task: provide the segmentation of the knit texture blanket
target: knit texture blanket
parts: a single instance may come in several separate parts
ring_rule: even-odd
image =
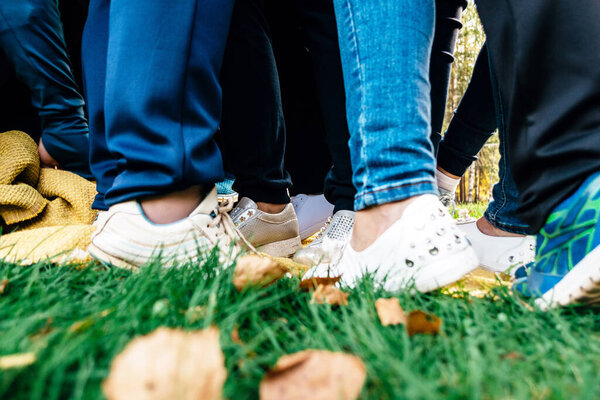
[[[3,233],[0,237],[0,258],[25,265],[43,261],[65,262],[70,261],[80,262],[90,260],[85,251],[93,231],[92,223],[97,213],[91,208],[96,193],[95,184],[71,172],[40,167],[37,145],[27,134],[19,131],[0,132],[0,221]]]

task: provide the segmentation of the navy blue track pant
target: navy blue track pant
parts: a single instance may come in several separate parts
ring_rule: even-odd
[[[165,0],[143,1],[119,0],[92,0],[83,39],[83,59],[85,84],[90,117],[91,169],[98,182],[99,195],[94,206],[103,209],[118,203],[142,197],[165,194],[199,184],[210,184],[224,178],[221,155],[213,139],[220,123],[221,109],[221,91],[219,77],[231,16],[233,0]]]

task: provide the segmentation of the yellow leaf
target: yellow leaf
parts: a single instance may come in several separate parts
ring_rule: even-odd
[[[29,352],[31,353],[24,353],[2,356],[0,356],[0,369],[22,368],[32,364],[36,361],[36,357],[35,353]]]

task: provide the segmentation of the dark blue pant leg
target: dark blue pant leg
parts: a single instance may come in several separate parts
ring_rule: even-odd
[[[116,156],[118,172],[111,188],[106,192],[105,203],[110,205],[142,197],[170,193],[196,184],[213,183],[223,178],[222,158],[213,138],[219,124],[221,109],[221,88],[218,81],[232,10],[233,0],[159,0],[151,1],[111,0],[105,102],[105,118],[108,149]]]
[[[117,173],[116,161],[109,151],[106,143],[104,109],[104,102],[106,71],[106,61],[108,44],[110,0],[91,0],[89,5],[88,16],[82,38],[82,57],[83,75],[90,130],[90,169],[97,182],[97,188],[98,194],[93,205],[94,208],[104,210],[108,208],[104,203],[104,195],[111,186]]]
[[[27,85],[31,93],[31,102],[37,111],[42,123],[42,139],[47,150],[59,163],[64,168],[90,178],[88,155],[89,143],[87,122],[83,113],[84,101],[78,91],[73,77],[64,39],[57,2],[45,0],[1,0],[0,5],[0,45],[17,72],[18,78]]]

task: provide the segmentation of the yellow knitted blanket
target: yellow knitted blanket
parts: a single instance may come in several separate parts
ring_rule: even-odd
[[[41,261],[52,261],[57,262],[74,261],[79,262],[89,260],[85,249],[89,243],[93,229],[91,225],[97,213],[91,207],[96,193],[95,184],[86,180],[71,172],[40,167],[37,145],[27,134],[18,131],[0,132],[0,219],[3,234],[0,238],[0,258],[25,265]]]

